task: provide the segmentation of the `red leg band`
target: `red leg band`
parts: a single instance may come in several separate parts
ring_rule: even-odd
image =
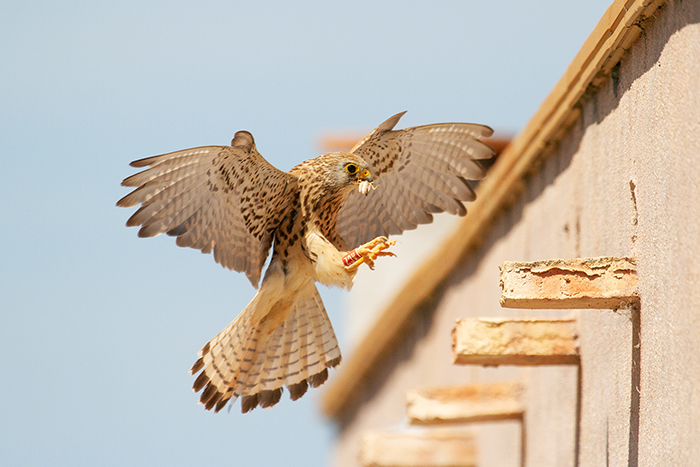
[[[359,254],[358,255],[356,248],[351,251],[342,258],[342,260],[345,267],[349,266],[353,264],[357,261],[362,258]]]

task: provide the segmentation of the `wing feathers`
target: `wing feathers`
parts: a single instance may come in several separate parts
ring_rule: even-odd
[[[477,139],[493,134],[489,127],[477,124],[451,123],[428,125],[393,131],[403,112],[387,120],[353,148],[353,152],[363,157],[370,165],[377,189],[364,196],[354,191],[348,196],[338,216],[337,231],[350,247],[355,247],[380,235],[395,234],[414,228],[419,224],[432,222],[432,214],[445,211],[457,215],[466,215],[466,210],[462,202],[475,200],[474,192],[467,180],[481,180],[486,174],[479,161],[493,156],[493,150]]]
[[[275,169],[256,151],[251,133],[239,131],[233,141],[234,146],[205,146],[132,161],[132,166],[146,169],[125,179],[122,185],[137,188],[116,203],[123,207],[142,205],[127,221],[127,226],[141,226],[138,236],[149,237],[165,233],[176,236],[178,245],[196,248],[205,253],[213,251],[215,260],[223,266],[245,273],[253,285],[257,287],[263,265],[272,243],[272,234],[284,215],[296,189],[297,181],[294,176]]]

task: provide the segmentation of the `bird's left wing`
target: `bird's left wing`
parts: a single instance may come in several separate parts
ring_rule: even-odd
[[[127,226],[141,226],[138,236],[149,237],[164,233],[177,237],[177,245],[200,249],[204,254],[213,251],[216,262],[227,268],[245,273],[253,285],[257,287],[263,265],[269,252],[274,232],[282,218],[297,186],[296,177],[276,169],[257,152],[252,135],[245,131],[238,131],[230,146],[208,146],[184,150],[134,161],[130,164],[135,167],[151,167],[123,180],[122,185],[137,188],[116,204],[122,207],[141,206],[127,222]]]
[[[406,230],[414,229],[418,225],[432,222],[432,213],[447,212],[463,216],[467,212],[462,202],[475,200],[475,194],[467,180],[479,180],[485,176],[485,171],[479,160],[490,159],[495,152],[477,138],[490,136],[493,132],[488,126],[464,123],[448,123],[428,125],[392,131],[405,111],[388,119],[354,147],[351,152],[360,155],[369,163],[376,189],[370,190],[366,196],[354,190],[345,201],[338,215],[337,231],[351,248],[369,241],[379,236],[399,234]]]

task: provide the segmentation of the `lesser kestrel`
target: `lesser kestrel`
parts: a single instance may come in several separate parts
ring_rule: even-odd
[[[127,222],[128,227],[140,225],[139,236],[148,237],[164,233],[177,237],[177,245],[214,253],[215,261],[227,268],[243,272],[256,288],[271,247],[273,255],[255,297],[228,326],[203,347],[190,373],[200,373],[194,383],[195,391],[203,390],[199,401],[208,409],[220,410],[229,402],[242,395],[242,412],[278,403],[285,385],[295,401],[309,388],[323,384],[328,376],[328,369],[341,363],[341,352],[315,283],[350,289],[359,265],[364,262],[371,267],[378,256],[390,255],[388,237],[432,221],[432,213],[467,214],[463,202],[476,199],[468,180],[481,180],[486,173],[479,161],[491,158],[494,151],[478,139],[492,135],[492,129],[479,124],[447,123],[392,130],[404,113],[389,118],[348,152],[333,152],[303,162],[286,173],[274,168],[257,152],[252,134],[239,130],[229,146],[204,146],[133,161],[131,166],[148,168],[124,180],[122,185],[137,188],[116,204],[123,207],[142,205]]]

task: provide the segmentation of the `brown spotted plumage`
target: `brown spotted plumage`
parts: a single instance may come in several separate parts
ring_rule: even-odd
[[[393,243],[384,238],[432,221],[432,213],[443,212],[465,215],[464,201],[474,200],[474,193],[467,180],[478,180],[485,174],[478,160],[490,158],[494,152],[477,139],[493,133],[487,126],[459,123],[439,124],[392,131],[403,112],[384,122],[349,152],[334,152],[303,162],[286,173],[273,168],[257,151],[251,133],[239,130],[229,146],[205,146],[134,161],[131,166],[148,168],[124,180],[123,185],[137,188],[116,204],[125,207],[141,205],[127,222],[127,226],[141,226],[138,236],[149,237],[164,233],[178,238],[176,244],[214,253],[214,259],[224,267],[243,272],[257,288],[263,265],[272,247],[272,257],[256,295],[234,321],[203,347],[190,373],[198,374],[193,386],[205,408],[218,411],[240,396],[242,412],[277,404],[285,386],[295,401],[310,387],[320,386],[328,378],[328,369],[340,364],[341,356],[335,335],[315,283],[350,288],[359,263],[372,265],[377,256],[391,255],[384,250]],[[343,265],[343,258],[351,250],[363,258],[353,265]]]

